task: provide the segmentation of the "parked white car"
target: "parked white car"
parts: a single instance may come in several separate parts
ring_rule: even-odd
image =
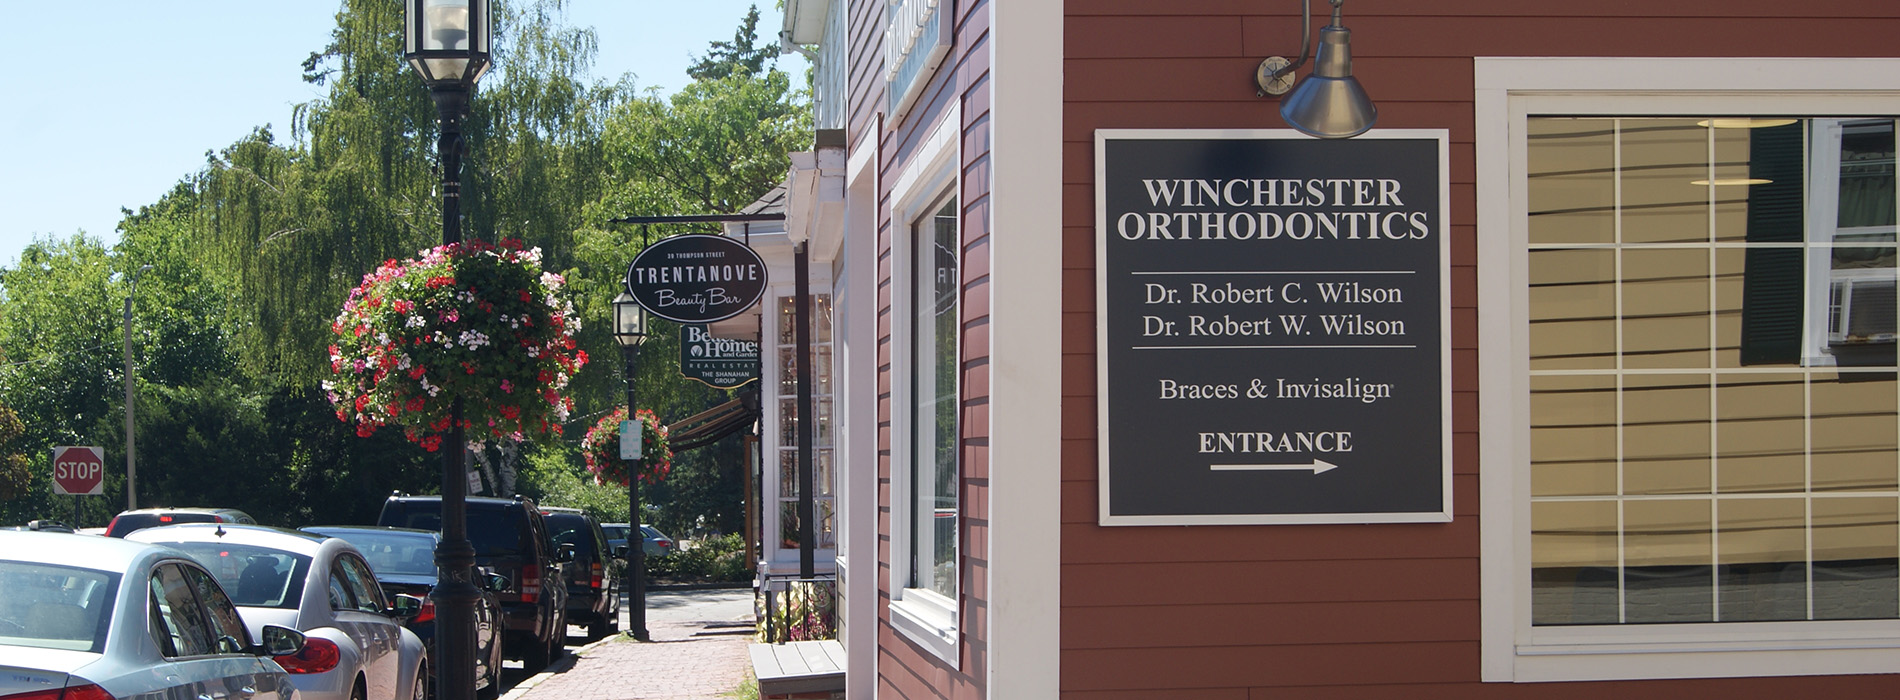
[[[170,548],[100,537],[46,532],[0,532],[0,698],[62,698],[70,700],[113,700],[119,698],[249,697],[255,700],[292,700],[299,697],[289,676],[271,656],[290,662],[303,647],[303,634],[278,625],[259,625],[249,630],[218,582],[198,563]]]
[[[420,609],[420,601],[406,596],[401,610],[385,598],[370,568],[356,548],[345,540],[278,528],[224,524],[190,524],[144,529],[127,536],[129,540],[162,544],[178,549],[198,560],[226,587],[246,622],[254,631],[266,623],[292,627],[306,634],[304,657],[335,653],[318,664],[287,668],[303,700],[382,700],[427,698],[428,673],[422,641],[401,625],[401,617]]]

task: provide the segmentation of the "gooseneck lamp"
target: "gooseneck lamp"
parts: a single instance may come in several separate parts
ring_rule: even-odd
[[[1377,120],[1377,109],[1359,82],[1351,74],[1350,31],[1343,26],[1341,19],[1342,0],[1329,0],[1333,8],[1332,24],[1321,29],[1318,54],[1312,74],[1300,82],[1292,73],[1307,60],[1310,38],[1310,0],[1301,0],[1303,7],[1301,57],[1293,63],[1278,55],[1264,60],[1256,71],[1256,80],[1262,96],[1286,94],[1281,103],[1281,115],[1289,126],[1310,136],[1333,139],[1357,136],[1372,128]]]
[[[404,54],[430,91],[438,112],[438,152],[441,176],[443,244],[461,242],[459,199],[463,141],[461,125],[477,81],[490,67],[491,26],[488,0],[405,0]],[[441,495],[441,537],[434,555],[439,577],[431,594],[436,610],[436,638],[435,697],[445,700],[471,700],[475,697],[476,607],[482,593],[473,583],[475,551],[467,536],[467,461],[462,399],[456,396],[451,406],[451,426],[445,440]],[[555,631],[564,642],[565,630]]]

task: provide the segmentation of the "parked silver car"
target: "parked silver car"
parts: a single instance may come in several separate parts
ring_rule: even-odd
[[[126,539],[164,544],[197,558],[228,590],[247,624],[254,629],[268,623],[294,627],[307,635],[306,647],[327,655],[325,663],[292,669],[292,680],[304,700],[380,700],[400,698],[421,700],[427,697],[427,669],[423,644],[400,620],[420,610],[420,600],[404,595],[400,608],[386,599],[360,552],[345,540],[279,528],[223,524],[187,524],[138,530]]]
[[[303,634],[274,624],[248,629],[216,580],[194,561],[173,549],[109,538],[45,532],[0,532],[0,697],[56,698],[94,700],[140,697],[248,697],[257,700],[290,700],[299,697],[288,675],[272,656],[289,661],[303,649]]]

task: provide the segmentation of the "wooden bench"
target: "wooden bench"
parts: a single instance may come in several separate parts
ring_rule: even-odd
[[[845,688],[845,652],[837,640],[818,641],[801,641],[778,644],[754,643],[749,645],[749,653],[762,698],[797,696],[827,697],[832,693],[842,693]]]

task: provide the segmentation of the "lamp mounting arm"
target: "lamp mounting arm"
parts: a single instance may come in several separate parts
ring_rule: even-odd
[[[1284,57],[1272,56],[1262,61],[1256,73],[1257,93],[1261,97],[1284,94],[1290,90],[1293,82],[1292,73],[1306,63],[1311,54],[1311,0],[1300,0],[1302,8],[1302,38],[1300,43],[1301,51],[1298,59],[1289,63]],[[1342,27],[1342,10],[1343,0],[1328,0],[1332,8],[1332,27]]]

